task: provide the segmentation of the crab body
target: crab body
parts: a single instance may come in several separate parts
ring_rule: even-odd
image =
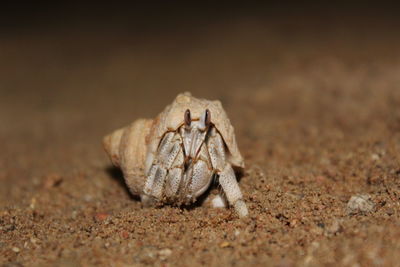
[[[229,204],[233,205],[239,216],[243,217],[248,214],[233,168],[244,169],[244,161],[238,149],[233,128],[219,101],[210,101],[193,97],[188,93],[177,95],[173,103],[165,108],[154,120],[146,119],[139,119],[127,127],[117,130],[103,139],[104,146],[114,165],[120,167],[130,191],[134,194],[140,196],[144,205],[151,205],[158,202],[177,204],[187,204],[193,202],[208,189],[213,179],[217,178],[226,199]]]

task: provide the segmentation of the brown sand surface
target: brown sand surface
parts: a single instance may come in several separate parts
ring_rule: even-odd
[[[88,21],[57,26],[42,24],[2,31],[0,43],[0,263],[6,266],[132,266],[152,264],[159,266],[321,266],[399,266],[400,244],[400,43],[399,24],[391,17],[376,17],[373,12],[359,16],[319,14],[312,17],[307,14],[280,12],[286,16],[236,15],[191,21],[187,24],[173,22],[158,28],[142,25],[135,28],[119,27],[123,20],[113,25]],[[129,194],[120,173],[112,167],[101,146],[102,136],[140,117],[155,117],[179,92],[190,91],[197,97],[221,100],[235,128],[238,142],[246,163],[246,171],[239,182],[251,215],[239,220],[232,209],[213,209],[205,206],[145,208]],[[373,208],[369,211],[349,214],[346,203],[357,194],[369,195]]]

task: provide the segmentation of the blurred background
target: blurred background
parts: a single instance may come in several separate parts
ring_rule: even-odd
[[[228,2],[210,3],[196,3],[153,1],[146,3],[125,4],[119,3],[108,4],[102,3],[91,4],[66,1],[58,3],[10,3],[2,5],[0,21],[0,138],[5,157],[1,162],[7,170],[31,176],[43,174],[43,169],[69,170],[84,158],[97,160],[102,153],[100,143],[103,135],[139,117],[154,117],[180,92],[189,91],[198,97],[221,100],[237,129],[241,146],[251,148],[258,142],[265,142],[262,153],[269,149],[274,135],[282,135],[276,129],[286,120],[292,123],[284,132],[300,126],[315,132],[314,128],[364,131],[366,127],[371,127],[371,113],[396,128],[397,113],[390,108],[396,106],[400,52],[398,7],[388,2],[365,3],[361,1],[330,3],[311,2],[278,4],[274,2],[237,4]],[[385,107],[385,111],[375,112],[375,107]],[[253,153],[249,148],[243,152],[250,157]]]
[[[101,3],[91,4],[66,1],[58,3],[9,3],[2,6],[0,20],[0,139],[6,157],[0,162],[14,172],[33,176],[42,174],[44,169],[69,170],[84,158],[97,160],[102,153],[100,143],[103,135],[139,117],[154,117],[180,92],[189,91],[199,98],[221,99],[241,137],[239,143],[250,147],[266,141],[264,152],[275,134],[280,135],[275,129],[286,119],[297,124],[286,127],[325,127],[327,123],[342,130],[357,123],[357,130],[363,131],[362,122],[370,127],[370,114],[380,102],[385,106],[387,99],[397,99],[399,60],[398,7],[389,3],[338,2],[334,4],[316,2],[278,4],[274,2],[237,4],[228,2],[210,3],[195,3],[154,1],[129,4],[117,3],[109,4]],[[244,153],[250,156],[254,154],[248,148]]]

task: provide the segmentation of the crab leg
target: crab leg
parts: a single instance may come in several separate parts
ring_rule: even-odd
[[[165,195],[169,198],[173,198],[177,193],[182,179],[184,164],[184,157],[183,152],[181,147],[168,173],[166,178]]]
[[[237,213],[238,213],[240,217],[244,217],[248,215],[248,211],[246,205],[243,200],[242,194],[239,187],[236,179],[235,174],[232,168],[229,164],[226,164],[225,167],[222,172],[219,173],[219,182],[223,190],[224,191],[228,201],[231,205],[233,205]]]
[[[165,180],[169,170],[174,162],[178,154],[181,149],[180,143],[179,136],[173,132],[166,134],[162,140],[157,151],[157,155],[149,171],[145,184],[142,197],[142,201],[146,204],[151,204],[152,201],[151,198],[160,199],[162,197]]]
[[[213,175],[213,170],[210,161],[208,152],[206,146],[202,146],[198,157],[193,165],[190,169],[191,171],[186,174],[191,176],[186,178],[186,187],[189,191],[189,198],[196,198],[205,192],[208,188],[211,182]]]
[[[208,150],[212,164],[216,174],[219,175],[219,182],[230,205],[234,206],[236,211],[240,217],[244,217],[248,215],[248,211],[238,184],[236,178],[235,174],[230,164],[226,160],[225,149],[225,145],[221,137],[214,127],[210,132],[210,136],[207,144]]]

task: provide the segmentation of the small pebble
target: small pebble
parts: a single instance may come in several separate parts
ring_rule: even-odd
[[[35,209],[36,205],[36,199],[37,198],[33,197],[30,202],[30,207],[31,209]]]
[[[99,222],[103,221],[110,217],[110,214],[103,212],[98,212],[100,213],[96,213],[94,217],[95,220]]]
[[[75,220],[77,217],[78,213],[75,209],[73,212],[72,210],[71,217],[71,218]]]
[[[329,223],[325,229],[325,234],[328,235],[335,235],[341,231],[342,229],[342,227],[339,220],[338,219],[334,219],[332,223],[331,221],[330,225]]]
[[[380,158],[378,154],[374,153],[372,154],[371,155],[371,159],[375,161],[379,160],[379,158]]]
[[[230,246],[230,243],[226,241],[225,241],[221,243],[220,246],[221,248],[225,248]]]
[[[374,203],[371,200],[371,196],[366,194],[362,195],[356,195],[351,197],[347,204],[347,210],[348,214],[367,213],[373,211],[374,207]]]
[[[292,227],[295,227],[297,225],[298,221],[297,219],[293,219],[290,223],[291,228]]]
[[[122,231],[121,233],[121,237],[125,239],[128,239],[129,237],[129,233],[126,231]]]
[[[43,184],[43,186],[45,189],[49,189],[53,187],[55,187],[61,184],[63,180],[63,178],[58,174],[51,174],[47,175]]]
[[[93,200],[93,196],[89,194],[85,194],[83,198],[84,198],[84,201],[89,202]]]
[[[11,231],[15,230],[16,226],[15,228],[15,225],[11,224],[7,224],[9,225],[5,225],[4,229],[7,231]]]
[[[394,214],[395,212],[393,208],[387,208],[386,211],[386,213],[390,216]]]
[[[158,251],[158,254],[161,260],[165,260],[166,259],[172,254],[172,250],[167,248],[163,249],[162,249]]]

